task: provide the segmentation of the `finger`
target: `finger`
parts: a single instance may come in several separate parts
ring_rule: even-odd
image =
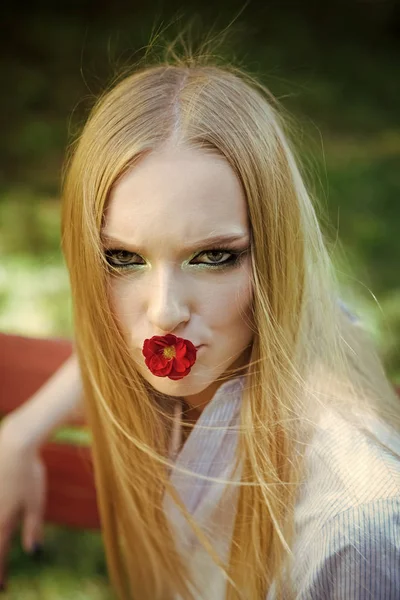
[[[36,544],[41,544],[43,540],[43,523],[45,510],[46,496],[46,484],[44,471],[40,468],[40,484],[36,492],[29,500],[25,507],[25,511],[23,516],[22,529],[22,543],[23,547],[26,552],[32,552]]]
[[[22,545],[26,553],[30,553],[34,551],[36,545],[42,545],[43,541],[43,514],[41,510],[40,512],[36,512],[28,513],[24,516],[22,530]]]

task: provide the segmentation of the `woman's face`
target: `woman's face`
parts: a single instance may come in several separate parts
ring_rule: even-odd
[[[245,197],[239,181],[231,167],[223,157],[195,150],[173,147],[146,155],[114,186],[107,209],[102,233],[108,261],[121,268],[119,274],[110,276],[111,301],[113,310],[131,349],[132,356],[141,374],[155,389],[165,394],[184,397],[191,406],[201,408],[208,403],[221,383],[214,381],[229,368],[244,365],[253,336],[251,321],[252,289],[250,263],[250,234],[247,218]],[[187,376],[177,381],[153,375],[145,365],[142,349],[145,338],[168,333],[190,340],[198,349],[196,362]],[[238,238],[233,241],[212,241],[215,237]]]

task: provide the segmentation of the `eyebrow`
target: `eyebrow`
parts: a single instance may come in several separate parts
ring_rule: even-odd
[[[196,242],[182,250],[187,251],[195,251],[203,248],[206,246],[211,246],[217,244],[227,244],[243,240],[248,238],[247,232],[242,234],[233,234],[212,236]],[[115,244],[115,249],[126,248],[139,253],[145,253],[145,248],[136,247],[132,244],[128,244],[121,240],[102,232],[101,237],[102,242],[108,244]]]

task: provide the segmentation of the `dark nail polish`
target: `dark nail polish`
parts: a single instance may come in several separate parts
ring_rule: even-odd
[[[32,550],[31,554],[33,558],[38,559],[42,558],[43,554],[43,548],[41,544],[37,543],[35,543],[32,549]]]

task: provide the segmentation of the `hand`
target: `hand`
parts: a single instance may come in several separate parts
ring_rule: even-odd
[[[47,489],[46,470],[37,448],[26,446],[23,433],[18,426],[18,422],[11,413],[0,425],[0,586],[5,583],[7,554],[10,548],[14,531],[22,518],[22,546],[26,552],[32,552],[36,544],[41,545],[43,538],[43,521]]]

